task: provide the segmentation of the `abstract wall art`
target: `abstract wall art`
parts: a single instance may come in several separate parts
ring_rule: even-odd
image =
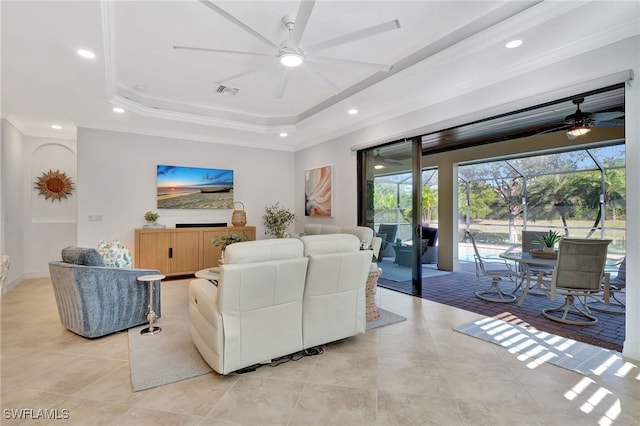
[[[324,216],[328,217],[332,216],[332,166],[325,166],[314,169],[305,171],[305,216]]]
[[[233,209],[234,170],[189,167],[166,165],[157,165],[157,209]]]

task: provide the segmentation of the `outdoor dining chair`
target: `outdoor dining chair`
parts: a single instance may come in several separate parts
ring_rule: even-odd
[[[500,284],[507,282],[512,284],[517,285],[518,274],[507,261],[503,259],[480,255],[473,235],[467,231],[466,234],[473,246],[476,271],[476,275],[480,283],[489,282],[489,286],[483,290],[478,291],[475,293],[477,297],[485,301],[506,303],[516,301],[516,296],[512,293],[506,293],[500,288]]]
[[[521,249],[523,254],[530,253],[534,250],[539,249],[543,246],[539,245],[541,235],[547,234],[543,231],[527,231],[523,230],[521,233]],[[531,276],[537,278],[540,273],[550,276],[553,270],[553,266],[537,265],[528,265],[527,268],[522,268],[522,265],[519,265],[520,269],[519,270],[521,280],[523,281],[527,278],[525,274],[528,272]]]
[[[605,265],[605,272],[609,270],[613,272],[615,271],[615,277],[610,279],[609,284],[610,299],[608,303],[604,303],[601,297],[592,298],[587,305],[592,310],[606,313],[617,314],[625,314],[626,306],[624,301],[619,299],[625,291],[626,287],[626,256],[613,263]],[[603,288],[605,284],[603,281]]]
[[[609,304],[609,273],[605,273],[605,268],[608,246],[612,240],[578,239],[563,238],[559,244],[557,263],[546,291],[549,298],[554,301],[557,295],[564,295],[565,299],[562,305],[545,309],[542,312],[545,317],[552,320],[568,324],[581,325],[591,325],[597,323],[598,319],[590,310],[586,302],[587,297],[596,296],[602,297],[605,304]]]

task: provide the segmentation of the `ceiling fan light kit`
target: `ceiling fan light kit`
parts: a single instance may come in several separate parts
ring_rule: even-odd
[[[573,126],[570,130],[567,131],[567,136],[569,139],[573,139],[576,137],[581,136],[587,133],[591,130],[590,127],[586,124],[581,124]]]
[[[284,51],[280,56],[280,61],[282,65],[289,67],[296,67],[302,64],[303,60],[303,56],[299,53],[294,51]]]

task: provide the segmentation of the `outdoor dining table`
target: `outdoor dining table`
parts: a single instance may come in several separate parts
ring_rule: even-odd
[[[531,285],[531,275],[530,266],[545,266],[553,268],[557,262],[557,257],[537,257],[528,252],[523,252],[519,250],[509,250],[500,254],[499,257],[507,260],[516,262],[522,266],[524,270],[524,276],[522,276],[519,286],[522,286],[522,292],[518,301],[518,306],[521,306],[528,293]],[[523,284],[526,279],[526,285]]]

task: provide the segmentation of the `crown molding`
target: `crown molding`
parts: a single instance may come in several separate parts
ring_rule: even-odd
[[[63,129],[58,130],[38,128],[30,126],[19,119],[14,114],[4,118],[15,127],[23,136],[44,138],[49,139],[56,139],[70,141],[75,141],[77,137],[77,127],[73,126],[73,127],[67,125],[63,127]]]
[[[188,141],[200,142],[251,148],[290,152],[295,152],[294,147],[284,142],[280,143],[269,143],[267,146],[264,142],[248,141],[237,137],[231,138],[225,138],[206,136],[200,133],[194,133],[179,131],[173,131],[164,129],[160,130],[151,128],[142,128],[139,126],[124,126],[120,125],[114,126],[100,122],[86,121],[78,124],[78,129],[85,128],[91,130],[97,130],[121,133],[135,134],[145,136],[150,136],[162,138],[177,139]]]

